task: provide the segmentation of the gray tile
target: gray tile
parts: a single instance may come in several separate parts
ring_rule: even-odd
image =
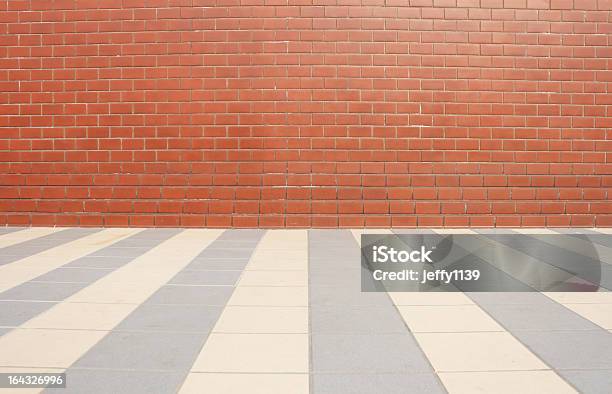
[[[490,291],[500,290],[525,291],[531,291],[535,289],[551,291],[552,288],[556,288],[566,281],[576,281],[569,272],[561,270],[534,257],[524,254],[509,246],[496,242],[487,241],[486,236],[456,235],[453,239],[453,249],[459,248],[468,251],[480,259],[481,271],[481,285],[473,289],[477,291],[483,291],[482,287]],[[554,235],[559,238],[566,236]],[[494,279],[498,283],[492,282]]]
[[[0,326],[7,326],[16,327],[54,306],[55,302],[41,302],[19,301],[0,301]]]
[[[407,333],[407,329],[398,311],[393,306],[379,307],[351,308],[342,305],[336,306],[320,306],[311,309],[310,318],[311,332],[316,333],[344,333],[348,334],[369,333]]]
[[[336,394],[340,393],[361,394],[377,394],[381,393],[394,394],[424,394],[447,393],[434,373],[426,373],[418,374],[407,373],[403,374],[313,374],[313,394]]]
[[[324,270],[332,268],[355,269],[359,267],[361,263],[361,250],[357,245],[327,246],[320,243],[319,248],[324,253],[318,252],[309,254],[309,260],[314,268]]]
[[[538,292],[466,292],[465,294],[482,306],[495,305],[514,305],[533,304],[537,303],[542,304],[542,303],[547,304],[552,301]]]
[[[221,306],[225,305],[227,301],[230,297],[233,291],[233,287],[227,286],[189,286],[167,285],[161,288],[147,300],[147,303],[156,304],[193,304],[206,305]]]
[[[103,268],[111,269],[115,269],[124,265],[139,256],[149,251],[171,237],[181,232],[181,229],[148,229],[118,241],[108,246],[83,257],[66,264],[65,267]]]
[[[612,335],[604,330],[594,330],[592,331],[517,331],[513,333],[516,337],[545,362],[555,369],[612,369]]]
[[[233,240],[218,240],[213,243],[209,248],[216,249],[253,249],[257,242],[239,239]]]
[[[100,229],[75,229],[63,230],[37,238],[12,245],[0,249],[0,266],[41,252],[49,249],[78,239],[102,230]]]
[[[430,229],[415,228],[411,229],[396,229],[392,230],[393,233],[398,234],[435,234],[435,232]]]
[[[23,230],[26,228],[24,227],[0,227],[0,235],[8,234],[11,233]]]
[[[236,259],[239,258],[248,259],[251,255],[253,251],[251,248],[247,249],[211,249],[207,248],[195,259],[227,259],[232,258]]]
[[[74,364],[74,367],[119,369],[124,370],[147,370],[188,371],[202,346],[205,339],[201,334],[175,333],[165,332],[111,332],[99,342]]]
[[[35,282],[64,282],[87,283],[92,283],[111,272],[110,270],[106,269],[76,268],[58,268],[31,280]]]
[[[233,286],[237,281],[242,271],[197,271],[183,270],[174,276],[169,283],[172,284],[199,285],[226,285]]]
[[[360,249],[351,232],[344,230],[309,230],[309,297],[311,332],[310,340],[311,352],[311,372],[316,374],[313,379],[313,392],[363,393],[394,392],[405,392],[410,383],[402,382],[403,377],[393,377],[386,381],[375,374],[402,374],[422,372],[433,375],[433,370],[385,292],[361,292],[361,280]],[[354,375],[339,375],[335,374],[358,374]],[[426,392],[437,392],[433,389]]]
[[[159,305],[146,303],[140,306],[119,324],[114,330],[137,330],[160,331],[189,332],[209,332],[216,322],[223,308],[219,306],[193,305]]]
[[[184,229],[178,228],[149,228],[139,233],[143,238],[152,239],[167,239],[180,233],[184,231]]]
[[[608,394],[611,392],[612,384],[612,370],[576,370],[572,371],[560,370],[556,372],[558,373],[583,393],[596,394]]]
[[[122,239],[102,249],[119,248],[128,248],[132,247],[137,248],[145,248],[150,249],[158,245],[164,241],[178,234],[184,230],[180,229],[147,229]]]
[[[586,256],[564,249],[559,248],[544,242],[531,236],[519,234],[508,235],[502,234],[487,234],[486,237],[498,243],[512,248],[523,253],[533,257],[543,262],[569,272],[576,272],[579,265],[585,268],[576,273],[583,279],[598,284],[601,278],[601,269],[607,268],[605,266],[600,269],[600,265],[598,261]],[[596,269],[589,269],[591,267]]]
[[[158,244],[162,241],[166,240],[182,232],[184,229],[172,228],[150,228],[142,231],[134,235],[124,239],[116,243],[116,245],[121,246],[153,246]]]
[[[75,240],[85,236],[99,232],[103,230],[102,228],[65,228],[67,229],[56,232],[52,234],[55,237],[49,237],[48,240],[52,239],[57,240]]]
[[[328,306],[343,305],[347,307],[372,306],[387,306],[391,304],[389,298],[385,293],[375,292],[361,292],[360,283],[355,283],[352,287],[318,286],[313,286],[309,287],[309,301],[311,306]]]
[[[591,242],[592,242],[608,247],[612,247],[612,235],[608,234],[592,234],[582,235],[574,234],[573,236],[581,239],[585,239]]]
[[[99,250],[90,254],[89,256],[114,257],[129,257],[134,258],[139,256],[147,252],[153,248],[147,246],[133,247],[129,247],[111,246]]]
[[[585,228],[551,228],[551,230],[564,234],[600,234],[602,233]]]
[[[346,373],[384,373],[431,372],[431,368],[414,339],[409,333],[403,334],[384,334],[376,335],[372,334],[360,335],[330,334],[317,334],[313,333],[311,337],[312,361],[312,373],[329,373],[333,372]]]
[[[473,229],[476,233],[483,234],[483,235],[494,234],[505,234],[503,235],[512,234],[520,234],[516,231],[511,229],[499,228],[483,228],[481,229]]]
[[[184,269],[189,270],[243,270],[247,265],[249,260],[248,258],[226,259],[214,259],[195,259]]]
[[[158,236],[152,237],[145,235],[147,234],[139,233],[132,236],[123,239],[104,248],[145,248],[149,249],[157,246],[168,239],[175,234],[168,234],[163,237]]]
[[[310,242],[317,245],[324,245],[334,244],[341,245],[351,245],[351,243],[358,244],[350,231],[350,230],[322,229],[309,229],[308,232],[308,237]]]
[[[314,268],[325,270],[329,268],[336,268],[341,267],[347,269],[358,268],[360,263],[360,253],[355,244],[354,249],[343,248],[329,248],[324,246],[320,246],[326,250],[325,256],[314,255],[309,258],[309,261]]]
[[[45,301],[61,301],[85,287],[87,285],[83,283],[61,283],[39,282],[27,282],[13,288],[0,293],[0,300],[22,300]]]
[[[603,246],[588,239],[588,236],[584,235],[568,235],[556,234],[554,235],[548,234],[542,235],[533,235],[531,236],[543,242],[548,243],[554,246],[564,248],[589,257],[595,260],[601,261],[612,262],[612,252],[610,249]]]
[[[69,263],[64,265],[64,267],[77,267],[90,268],[113,269],[118,268],[124,265],[130,261],[134,258],[130,256],[85,256]]]
[[[324,269],[317,269],[311,265],[310,267],[309,280],[312,286],[331,286],[343,288],[350,287],[361,282],[361,271],[359,267],[349,270],[342,269],[341,267],[331,267]]]
[[[184,379],[184,373],[180,372],[142,371],[91,370],[77,369],[69,369],[66,373],[66,388],[62,389],[46,389],[44,393],[80,394],[84,393],[93,394],[106,394],[110,393],[117,394],[171,394],[175,393],[182,383]]]
[[[265,230],[261,231],[252,231],[246,230],[226,230],[210,245],[199,254],[194,260],[194,262],[201,262],[209,260],[234,259],[239,259],[247,262],[261,238],[265,234]]]
[[[223,241],[240,240],[246,242],[250,241],[256,243],[263,237],[267,230],[261,229],[230,229],[223,232],[217,239],[219,241]]]
[[[598,326],[563,306],[551,300],[548,302],[538,302],[530,304],[497,305],[486,305],[486,311],[490,315],[507,329],[512,331],[517,330],[573,330],[598,329]]]
[[[17,250],[9,250],[5,252],[0,251],[0,264],[4,265],[27,257],[32,256],[56,246],[62,245],[56,242],[56,243],[50,244],[43,244],[32,246],[25,246]]]

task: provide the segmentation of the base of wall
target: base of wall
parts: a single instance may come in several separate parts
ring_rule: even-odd
[[[227,215],[133,215],[100,215],[12,213],[0,214],[0,225],[33,226],[66,226],[141,227],[195,227],[224,228],[363,228],[389,227],[402,228],[427,227],[435,228],[480,227],[612,227],[612,215],[572,215],[568,214],[548,215],[365,215],[263,215],[254,216],[242,215],[237,216]]]

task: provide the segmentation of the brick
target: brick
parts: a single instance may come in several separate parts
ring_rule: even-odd
[[[393,0],[384,7],[381,1],[306,4],[288,8],[279,0],[255,7],[211,6],[209,1],[146,2],[113,0],[101,8],[93,2],[59,2],[50,15],[40,2],[12,1],[0,24],[5,31],[2,56],[0,116],[0,225],[245,227],[584,226],[610,226],[611,148],[610,97],[605,85],[612,81],[606,61],[612,54],[606,35],[610,33],[608,1],[586,0]]]

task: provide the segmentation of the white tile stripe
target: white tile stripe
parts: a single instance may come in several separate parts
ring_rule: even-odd
[[[542,362],[476,304],[462,293],[388,293],[398,309],[405,323],[413,333],[419,345],[440,377],[441,381],[450,393],[469,393],[484,388],[485,392],[512,392],[511,385],[499,386],[496,382],[503,379],[512,381],[520,375],[522,386],[536,387],[539,392],[575,392],[569,385]],[[392,232],[386,229],[374,230],[364,230],[360,229],[351,231],[360,244],[360,234],[369,233],[387,234]],[[437,234],[469,234],[474,232],[468,229],[435,229]],[[472,376],[477,373],[485,376],[475,382]],[[476,387],[474,383],[483,384],[485,387]]]
[[[243,392],[256,393],[286,393],[307,394],[309,390],[308,307],[308,239],[306,230],[275,230],[266,232],[250,259],[235,289],[233,294],[203,347],[180,391],[181,394],[211,392],[218,394]]]
[[[162,243],[57,305],[0,338],[0,371],[10,371],[16,368],[31,367],[35,370],[45,370],[51,368],[56,368],[54,372],[63,372],[106,335],[108,331],[121,322],[127,315],[161,286],[169,280],[223,232],[222,230],[193,230],[183,231]],[[120,303],[129,301],[130,305],[121,304],[98,312],[94,324],[104,329],[92,330],[92,313],[85,313],[88,309],[98,307],[103,303]],[[93,304],[72,304],[83,307],[82,313],[67,313],[66,304],[89,302]],[[44,326],[49,328],[49,322],[53,322],[53,329],[34,329],[26,327]],[[41,392],[41,388],[31,392]]]
[[[4,291],[35,278],[54,269],[64,265],[71,261],[87,255],[140,232],[142,229],[115,228],[113,229],[107,229],[79,238],[75,240],[21,259],[5,265],[0,266],[0,292]]]

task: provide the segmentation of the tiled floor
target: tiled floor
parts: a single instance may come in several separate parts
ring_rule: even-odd
[[[612,293],[361,293],[359,237],[365,230],[266,230],[0,228],[0,372],[67,372],[67,388],[46,390],[70,393],[364,393],[612,393]],[[513,230],[527,235],[521,242],[497,245],[505,257],[521,256],[524,243],[541,243],[542,260],[562,249],[582,252],[586,242],[572,234],[588,233],[602,261],[612,264],[612,232],[608,229],[585,229]],[[418,230],[442,233],[477,233],[497,243],[491,231],[453,230]],[[548,233],[566,234],[556,245],[537,235]],[[388,233],[392,230],[369,230],[376,233]],[[18,392],[40,392],[36,389]]]

